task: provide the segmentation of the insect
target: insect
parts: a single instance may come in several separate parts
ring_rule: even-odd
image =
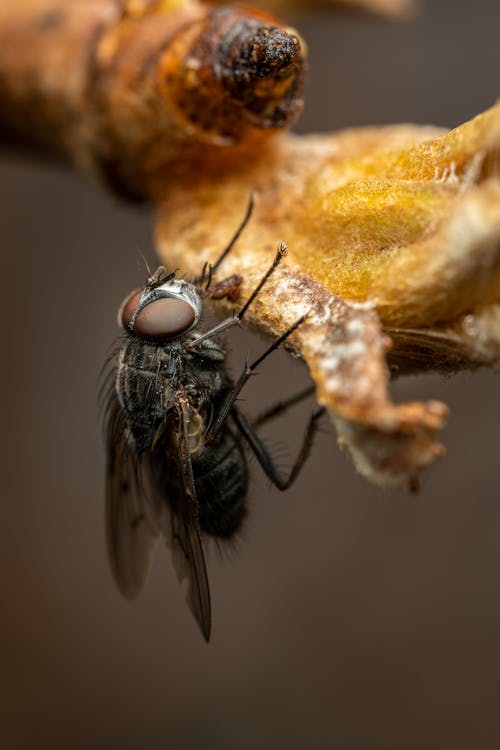
[[[220,333],[241,322],[257,295],[286,254],[286,247],[281,244],[271,265],[238,314],[201,333],[199,325],[205,299],[237,296],[241,277],[232,276],[212,286],[212,275],[231,249],[249,219],[253,205],[251,200],[244,220],[218,260],[190,282],[161,266],[149,277],[143,289],[130,293],[119,310],[119,321],[124,330],[108,366],[102,392],[106,396],[107,474],[106,498],[107,542],[112,572],[122,594],[134,598],[141,590],[148,570],[151,548],[162,533],[170,547],[179,579],[188,578],[187,602],[208,642],[211,628],[211,603],[204,553],[204,539],[228,540],[238,532],[245,517],[248,474],[243,444],[247,445],[272,483],[283,491],[292,484],[309,454],[322,409],[312,414],[305,433],[303,445],[287,477],[281,476],[252,426],[236,407],[236,398],[258,365],[287,339],[305,319],[300,318],[250,365],[246,364],[239,379],[233,384],[228,374]],[[275,406],[259,419],[260,424],[311,392],[311,388]]]

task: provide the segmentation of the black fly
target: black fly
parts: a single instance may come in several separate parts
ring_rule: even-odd
[[[251,200],[244,221],[216,263],[191,282],[177,278],[161,265],[147,281],[144,288],[129,294],[119,310],[119,323],[125,330],[108,365],[103,384],[107,454],[106,516],[108,550],[113,574],[120,591],[129,598],[138,595],[148,571],[150,552],[155,541],[162,533],[172,550],[179,579],[188,578],[188,603],[208,642],[211,626],[210,594],[202,542],[204,536],[222,540],[231,538],[240,528],[246,513],[247,467],[241,439],[245,441],[272,482],[282,491],[291,485],[309,454],[321,409],[311,416],[300,453],[287,478],[281,478],[256,433],[234,404],[238,395],[256,367],[304,321],[302,317],[250,365],[246,365],[238,381],[232,384],[226,369],[226,355],[217,334],[240,322],[265,283],[287,252],[281,244],[272,264],[238,314],[203,333],[198,328],[204,298],[236,297],[241,278],[232,275],[211,289],[212,273],[225,258],[252,214]],[[262,423],[298,400],[296,396],[269,410]]]

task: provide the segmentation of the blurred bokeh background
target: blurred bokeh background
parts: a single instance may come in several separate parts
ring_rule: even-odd
[[[500,746],[500,523],[499,382],[489,371],[448,379],[432,376],[399,381],[393,388],[396,399],[441,398],[452,407],[444,437],[448,455],[430,471],[418,496],[381,492],[362,480],[336,446],[335,435],[326,421],[309,463],[292,490],[284,494],[271,490],[254,463],[249,516],[243,537],[229,556],[209,555],[214,613],[213,640],[207,648],[185,604],[166,550],[159,550],[144,596],[131,605],[120,597],[108,572],[103,529],[104,453],[96,404],[96,379],[115,332],[115,311],[123,295],[144,277],[138,249],[154,261],[151,214],[118,203],[99,188],[68,172],[3,153],[0,163],[0,222],[2,291],[0,326],[2,366],[0,371],[2,570],[0,745],[7,750],[60,747],[75,750],[257,750],[336,747],[345,750],[491,750]],[[311,67],[306,110],[297,130],[327,130],[351,125],[406,121],[454,126],[489,106],[498,95],[500,6],[498,0],[427,0],[411,25],[390,25],[373,18],[328,12],[303,18],[299,25],[310,47]],[[247,411],[254,413],[307,379],[304,369],[280,353],[266,363],[245,394]],[[307,403],[265,432],[279,456],[293,456],[312,405]],[[259,337],[237,332],[231,336],[232,360],[237,371],[246,352],[257,353],[265,344]]]

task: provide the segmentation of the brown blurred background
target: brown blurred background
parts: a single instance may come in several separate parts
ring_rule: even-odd
[[[107,567],[103,528],[103,450],[96,404],[96,378],[115,332],[115,310],[122,296],[143,277],[138,248],[153,259],[151,215],[117,203],[98,188],[69,173],[4,155],[0,165],[0,234],[2,245],[1,385],[2,571],[0,746],[9,750],[43,748],[102,750],[257,750],[336,747],[345,750],[489,750],[500,746],[500,438],[498,380],[488,371],[449,379],[421,377],[394,384],[396,399],[443,398],[452,408],[444,437],[448,454],[427,476],[420,496],[379,492],[360,478],[337,448],[333,431],[326,422],[311,459],[295,487],[284,495],[270,489],[254,464],[250,514],[243,538],[227,560],[213,553],[209,560],[214,610],[213,640],[207,648],[185,604],[166,551],[160,549],[145,593],[134,605],[123,600],[115,589]],[[300,131],[402,121],[454,126],[490,105],[498,95],[500,7],[498,0],[426,0],[419,18],[405,27],[363,17],[324,13],[301,20],[301,29],[310,46],[311,74]],[[304,383],[305,371],[279,354],[265,364],[245,395],[249,413],[260,410],[285,390]],[[293,456],[311,407],[309,403],[265,433],[279,456]],[[257,353],[265,345],[261,338],[237,333],[230,336],[236,370],[247,351]]]

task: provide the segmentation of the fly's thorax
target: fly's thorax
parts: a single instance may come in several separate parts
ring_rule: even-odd
[[[226,364],[226,354],[219,342],[213,339],[206,339],[199,346],[185,353],[182,360],[182,376],[181,387],[189,398],[192,408],[200,412],[208,424],[212,415],[216,411],[221,392],[225,390],[229,382]],[[194,330],[190,335],[194,342],[199,334]]]
[[[160,424],[164,422],[168,414],[175,405],[180,379],[180,344],[176,340],[161,346],[132,335],[127,335],[118,358],[115,386],[118,400],[123,410],[135,451],[139,452],[151,447]]]
[[[197,328],[194,328],[185,334],[185,341],[191,348],[189,352],[193,360],[209,361],[214,362],[224,362],[226,358],[226,352],[224,348],[222,339],[218,336],[214,336],[203,340],[199,345],[195,346],[197,340],[203,332]]]

